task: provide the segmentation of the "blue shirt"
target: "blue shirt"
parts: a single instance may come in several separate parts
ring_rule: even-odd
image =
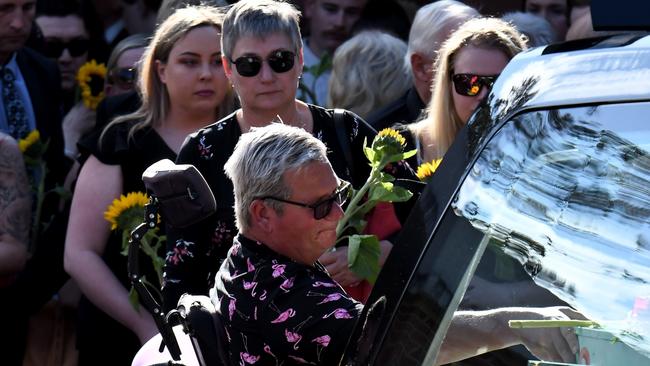
[[[36,124],[35,115],[27,87],[25,81],[16,61],[16,56],[15,52],[11,59],[4,67],[8,68],[13,72],[15,80],[14,81],[15,87],[19,94],[24,106],[29,125],[29,131],[36,129]],[[3,101],[0,94],[0,131],[8,133],[8,124]],[[0,91],[2,90],[3,84],[2,78],[0,78]]]

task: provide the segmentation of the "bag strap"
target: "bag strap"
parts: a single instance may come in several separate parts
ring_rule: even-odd
[[[354,169],[354,165],[351,152],[350,142],[347,136],[347,130],[345,124],[345,109],[333,109],[334,128],[336,132],[340,147],[347,165],[350,172],[350,176],[353,176]]]

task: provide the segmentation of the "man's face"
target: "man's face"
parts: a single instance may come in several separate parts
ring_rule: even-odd
[[[57,62],[61,73],[61,81],[62,89],[69,91],[75,88],[76,82],[76,74],[79,69],[87,60],[88,41],[89,35],[81,18],[76,15],[68,15],[66,16],[39,16],[36,21],[43,34],[46,50],[50,50],[47,55]]]
[[[351,33],[352,28],[359,19],[366,4],[367,0],[312,0],[306,5],[305,14],[309,21],[310,36],[309,41],[309,46],[318,54],[325,51],[331,54],[335,51],[337,47],[349,38]]]
[[[326,216],[320,219],[315,219],[313,209],[292,204],[284,203],[282,213],[273,218],[273,232],[274,242],[280,246],[280,252],[297,261],[306,264],[313,264],[321,255],[335,244],[336,238],[336,225],[343,215],[343,211],[337,203],[333,203],[331,210]],[[287,187],[290,187],[292,193],[288,199],[292,201],[308,204],[314,204],[330,197],[336,192],[340,182],[333,171],[329,163],[312,162],[297,170],[289,171],[284,174],[284,181]]]
[[[0,63],[5,63],[11,55],[14,52],[21,48],[29,37],[33,20],[35,15],[35,0],[0,0]]]
[[[552,26],[560,39],[564,39],[568,28],[567,7],[567,0],[527,0],[526,3],[525,11],[545,18]]]

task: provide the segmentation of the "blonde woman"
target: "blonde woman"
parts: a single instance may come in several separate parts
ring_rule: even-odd
[[[402,61],[407,50],[407,46],[405,42],[387,33],[380,31],[363,31],[345,42],[337,48],[333,58],[332,73],[329,82],[327,105],[332,108],[342,108],[350,110],[363,118],[396,99],[405,93],[412,84],[412,75],[403,68],[394,68]]]
[[[414,147],[418,149],[418,155],[410,163],[414,166],[443,157],[459,130],[464,126],[475,109],[486,96],[497,77],[514,56],[526,48],[526,38],[508,23],[496,18],[475,18],[463,24],[441,47],[437,61],[434,67],[436,71],[432,88],[432,95],[427,107],[426,116],[423,120],[409,126],[406,130]]]
[[[129,365],[140,345],[157,332],[153,319],[144,308],[135,309],[129,302],[126,257],[121,254],[121,233],[112,232],[102,214],[113,200],[123,194],[135,191],[145,192],[140,176],[148,166],[163,158],[174,160],[186,135],[230,113],[232,93],[221,64],[221,50],[219,42],[223,15],[216,8],[202,7],[187,7],[176,12],[160,25],[144,54],[140,71],[138,87],[142,97],[142,106],[134,113],[117,118],[106,127],[95,144],[89,143],[82,147],[90,153],[80,172],[72,202],[65,248],[64,263],[65,269],[78,284],[84,296],[79,306],[80,319],[78,333],[79,365],[100,364]],[[149,268],[147,278],[156,278]]]

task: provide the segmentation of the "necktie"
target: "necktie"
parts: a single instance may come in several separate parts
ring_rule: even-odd
[[[2,83],[2,98],[7,119],[9,134],[16,139],[24,138],[29,133],[29,126],[25,109],[23,102],[15,85],[15,77],[12,71],[9,68],[5,67],[1,69]]]

